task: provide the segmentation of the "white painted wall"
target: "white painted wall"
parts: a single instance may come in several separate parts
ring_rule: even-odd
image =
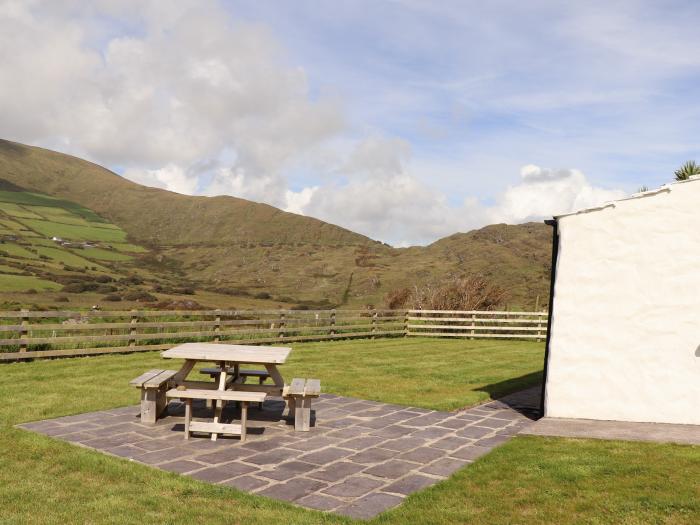
[[[661,193],[615,202],[615,206],[559,217],[560,240],[556,276],[544,415],[552,417],[693,424],[700,424],[700,180],[671,185]]]

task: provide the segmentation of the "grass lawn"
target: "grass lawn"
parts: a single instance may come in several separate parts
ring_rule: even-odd
[[[1,368],[0,397],[5,401],[0,407],[0,523],[200,523],[283,524],[349,523],[353,520],[306,510],[279,502],[212,485],[115,458],[12,427],[17,423],[137,403],[138,393],[126,383],[150,366],[163,363],[155,353],[5,364]],[[436,486],[408,498],[405,504],[371,521],[376,524],[627,523],[697,523],[700,516],[700,447],[604,441],[518,437]],[[292,361],[283,367],[286,375],[319,376],[328,392],[444,409],[476,403],[490,391],[503,393],[537,382],[543,347],[536,343],[480,341],[380,340],[295,344]],[[444,377],[448,387],[438,387],[438,377]]]

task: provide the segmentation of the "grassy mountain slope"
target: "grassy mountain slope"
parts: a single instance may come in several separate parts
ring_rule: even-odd
[[[229,196],[209,197],[186,196],[160,189],[148,188],[129,181],[96,164],[71,156],[36,147],[0,140],[0,177],[27,190],[41,192],[80,204],[123,228],[133,240],[158,245],[257,242],[287,243],[308,242],[325,245],[338,244],[371,244],[375,242],[366,237],[316,219],[284,212],[271,206]]]
[[[428,281],[476,273],[483,274],[510,291],[509,307],[530,307],[547,303],[551,233],[547,225],[532,223],[518,226],[494,225],[473,232],[456,234],[424,247],[396,249],[345,229],[311,218],[287,213],[270,206],[231,197],[191,197],[135,184],[97,165],[67,155],[0,140],[0,179],[24,192],[41,192],[61,200],[63,208],[74,206],[85,211],[70,211],[77,216],[67,222],[64,214],[62,230],[77,238],[85,225],[79,221],[102,221],[124,237],[110,243],[138,245],[141,254],[126,253],[131,260],[110,261],[107,270],[143,275],[150,291],[186,285],[197,290],[197,299],[211,306],[238,307],[270,305],[345,306],[382,305],[387,291]],[[44,243],[56,228],[48,225],[41,209],[5,202],[5,219],[13,220],[12,213],[23,215],[14,219]],[[43,210],[52,217],[64,212]]]

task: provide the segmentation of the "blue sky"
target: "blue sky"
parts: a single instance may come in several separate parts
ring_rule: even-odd
[[[138,182],[185,193],[237,195],[327,220],[398,245],[425,244],[445,235],[495,222],[537,220],[670,181],[674,169],[687,159],[700,159],[700,102],[697,91],[700,79],[700,2],[607,2],[325,1],[180,0],[169,4],[134,0],[60,3],[0,1],[0,43],[6,51],[0,97],[41,108],[46,116],[29,118],[14,105],[0,103],[0,132],[3,137],[56,148],[95,160]],[[65,64],[66,74],[55,71],[56,64]]]

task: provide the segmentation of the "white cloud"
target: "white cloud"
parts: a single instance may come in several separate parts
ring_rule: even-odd
[[[138,183],[143,185],[162,188],[182,194],[194,194],[197,188],[197,179],[190,177],[179,167],[173,164],[169,164],[162,168],[154,170],[146,170],[135,168],[128,169],[124,174],[125,177]]]
[[[217,189],[280,204],[286,188],[271,189],[284,181],[279,173],[295,159],[343,130],[343,115],[336,100],[310,97],[305,70],[288,65],[273,35],[262,26],[235,22],[217,1],[168,3],[149,1],[120,3],[98,2],[97,7],[69,2],[1,3],[0,15],[0,136],[57,148],[112,166],[121,166],[126,176],[142,182],[149,180],[174,191],[193,191],[203,182],[214,180],[210,192]],[[122,32],[97,45],[91,41],[95,22],[109,15],[112,22],[136,25],[129,33]]]
[[[310,198],[306,203],[297,207],[299,211],[390,242],[398,246],[427,243],[459,231],[466,231],[491,223],[518,223],[541,220],[555,215],[601,204],[607,201],[624,197],[626,192],[593,186],[581,171],[573,169],[551,169],[528,165],[521,168],[521,182],[507,188],[492,206],[485,205],[472,196],[457,206],[451,205],[445,195],[436,191],[411,175],[403,173],[356,179],[344,185],[317,188],[307,194]]]
[[[285,202],[284,211],[299,214],[303,214],[305,209],[311,201],[315,193],[320,188],[317,186],[304,188],[297,192],[287,190],[285,194]]]
[[[0,1],[0,133],[2,137],[59,149],[121,170],[128,179],[182,193],[227,194],[269,203],[297,213],[314,216],[398,245],[428,243],[442,236],[496,222],[518,222],[550,216],[622,196],[620,191],[601,188],[577,170],[523,166],[520,181],[498,191],[522,163],[536,158],[553,165],[581,165],[563,145],[577,144],[575,150],[599,150],[600,143],[578,132],[580,118],[531,119],[534,112],[647,99],[646,87],[624,82],[601,91],[596,83],[578,82],[584,68],[573,69],[571,83],[547,85],[558,74],[547,64],[525,60],[525,32],[500,29],[481,47],[454,42],[464,53],[445,53],[440,39],[416,39],[399,25],[379,23],[384,17],[370,17],[370,23],[396,37],[418,61],[397,60],[394,68],[367,62],[367,77],[337,77],[334,81],[369,93],[352,112],[340,98],[319,96],[309,85],[306,70],[293,65],[268,27],[236,21],[219,1],[99,0],[95,2]],[[504,108],[529,114],[515,132],[487,125],[482,132],[471,125],[486,107],[500,123]],[[468,82],[433,76],[431,56],[421,55],[428,40],[441,57],[454,55],[465,61],[444,69],[475,77]],[[630,42],[617,40],[614,28],[607,26],[603,36],[593,38],[596,47],[629,57]],[[409,137],[416,133],[434,137],[416,160],[415,145],[376,124],[380,120]],[[599,142],[622,141],[631,134],[603,126]],[[444,16],[459,14],[482,33],[490,26],[458,7]],[[490,67],[503,61],[516,65],[517,81]],[[637,155],[638,142],[616,142],[616,151]],[[584,38],[587,21],[563,25],[580,38]],[[677,143],[673,137],[647,141],[655,146]],[[372,81],[380,69],[390,79],[386,85]],[[492,205],[481,203],[474,195],[496,195]],[[644,54],[651,61],[658,54],[649,45]],[[692,63],[696,56],[686,51],[682,64]],[[528,76],[519,68],[524,64],[535,69]],[[333,56],[334,68],[344,65]],[[290,186],[290,173],[298,177]]]
[[[521,183],[508,187],[500,197],[497,205],[491,209],[489,215],[499,222],[516,223],[569,212],[580,209],[598,205],[604,202],[625,197],[625,192],[618,190],[610,190],[593,186],[581,171],[574,169],[557,169],[543,168],[533,165],[526,165],[521,170]]]

